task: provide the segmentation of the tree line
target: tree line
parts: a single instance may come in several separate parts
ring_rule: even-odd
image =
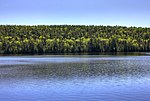
[[[135,27],[113,26],[96,26],[92,25],[88,26],[82,25],[39,25],[35,26],[17,25],[0,25],[0,53],[5,54],[23,54],[54,53],[76,53],[103,52],[141,52],[146,51],[144,52],[150,51],[150,28]]]

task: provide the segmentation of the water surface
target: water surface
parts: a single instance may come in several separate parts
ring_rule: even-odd
[[[66,55],[68,56],[60,55],[55,56],[53,55],[42,55],[40,56],[1,56],[0,59],[0,100],[3,101],[149,101],[150,97],[149,98],[150,92],[150,56],[128,56],[98,55]]]

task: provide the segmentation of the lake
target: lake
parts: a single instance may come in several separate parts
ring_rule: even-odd
[[[150,97],[150,57],[149,53],[144,55],[133,55],[135,56],[127,55],[48,55],[26,56],[0,56],[0,101],[149,101]]]

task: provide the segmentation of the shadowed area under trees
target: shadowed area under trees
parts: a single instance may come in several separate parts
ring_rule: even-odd
[[[150,28],[133,27],[113,26],[98,26],[70,25],[49,25],[51,26],[45,25],[32,26],[18,25],[0,25],[0,53],[5,54],[28,54],[49,53],[82,53],[87,52],[85,53],[96,52],[139,52],[146,51],[144,52],[150,51]]]

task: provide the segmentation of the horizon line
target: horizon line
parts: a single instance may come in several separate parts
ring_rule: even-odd
[[[100,25],[94,24],[0,24],[0,26],[65,26],[63,25],[70,26],[108,26],[115,27],[116,26],[120,27],[124,27],[131,28],[129,27],[143,28],[150,28],[150,27],[144,26],[133,26],[119,25],[102,25],[98,24]]]

